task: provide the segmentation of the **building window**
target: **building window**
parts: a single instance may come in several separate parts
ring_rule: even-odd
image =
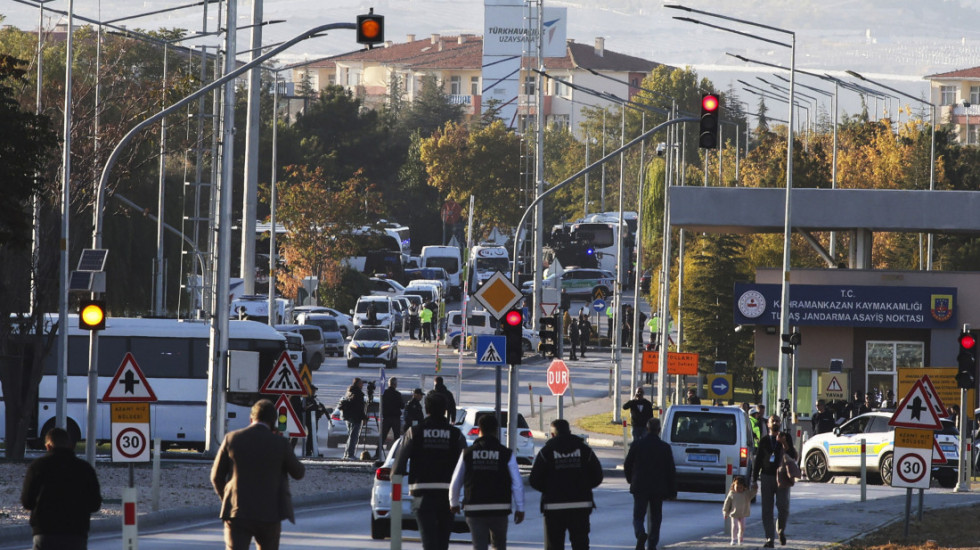
[[[970,86],[970,94],[969,101],[972,105],[976,105],[980,104],[980,86]]]
[[[874,393],[879,403],[886,396],[888,391],[897,392],[897,376],[899,368],[922,368],[924,364],[924,342],[867,341],[866,346],[866,370],[865,391]]]
[[[570,120],[569,115],[553,115],[549,117],[550,121],[550,125],[555,129],[561,129],[567,131],[570,129]]]
[[[536,76],[526,76],[524,86],[524,94],[530,96],[535,95],[536,91]]]
[[[450,95],[462,95],[462,88],[461,77],[457,75],[450,77]]]
[[[572,88],[564,83],[554,80],[554,95],[567,99],[571,99]]]
[[[955,86],[940,86],[940,105],[951,105],[956,103],[957,90]]]
[[[480,76],[472,76],[470,80],[470,94],[475,96],[482,95],[480,87]]]

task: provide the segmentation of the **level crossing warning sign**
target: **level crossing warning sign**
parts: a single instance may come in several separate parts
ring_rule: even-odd
[[[128,351],[110,383],[102,399],[103,402],[157,402],[157,397],[141,370],[133,354]]]
[[[299,373],[289,357],[287,352],[283,352],[279,359],[260,389],[260,393],[294,395],[307,395],[307,390]]]

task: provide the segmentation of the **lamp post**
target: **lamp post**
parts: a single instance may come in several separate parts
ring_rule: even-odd
[[[675,17],[675,19],[687,21],[788,48],[790,49],[790,79],[788,109],[787,142],[787,156],[783,252],[781,301],[780,318],[781,334],[789,334],[789,305],[792,222],[791,200],[793,169],[794,114],[793,110],[795,86],[795,47],[796,39],[795,32],[776,27],[677,5],[666,5],[666,7],[735,22],[784,34],[790,36],[790,43],[781,42],[752,34],[702,22],[694,19]],[[777,382],[777,399],[781,402],[786,396],[786,380],[789,354],[782,350],[782,341],[776,341],[780,348]]]
[[[935,106],[934,104],[868,78],[852,70],[847,70],[846,73],[854,77],[890,91],[903,97],[917,101],[930,107],[930,119],[929,124],[931,132],[930,155],[930,172],[929,191],[935,190]],[[931,271],[933,267],[933,254],[934,234],[930,232],[927,236],[927,247],[926,270]]]

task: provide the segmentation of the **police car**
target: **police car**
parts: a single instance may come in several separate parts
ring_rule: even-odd
[[[859,474],[861,461],[860,444],[862,437],[866,445],[866,466],[869,471],[878,471],[884,485],[891,485],[894,441],[894,427],[888,425],[892,412],[876,411],[855,417],[830,432],[817,435],[807,440],[803,447],[804,468],[808,479],[815,482],[826,482],[835,474]],[[935,438],[945,458],[945,463],[939,463],[942,459],[937,451],[933,451],[932,475],[942,487],[950,488],[956,485],[959,441],[957,429],[952,421],[942,419],[943,429],[935,431]]]

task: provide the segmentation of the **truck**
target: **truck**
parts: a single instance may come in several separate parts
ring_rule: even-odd
[[[446,271],[450,279],[450,293],[452,299],[459,299],[462,292],[462,274],[463,268],[462,255],[459,248],[454,246],[443,246],[435,245],[433,246],[424,246],[421,251],[421,258],[422,262],[421,267],[441,267]]]

